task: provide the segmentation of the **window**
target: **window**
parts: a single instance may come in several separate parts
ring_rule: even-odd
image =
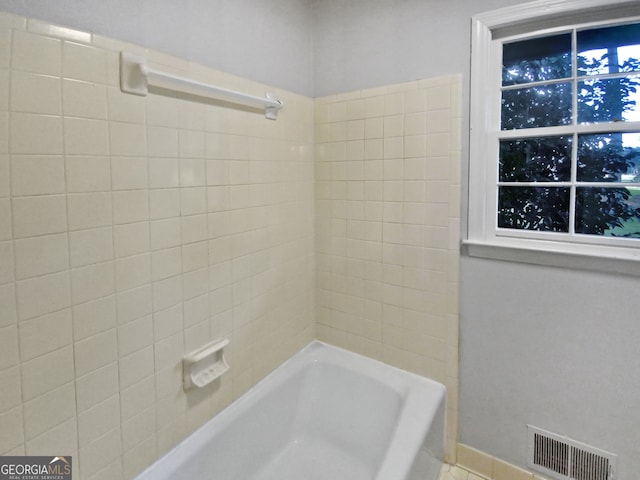
[[[640,259],[640,17],[621,16],[619,12],[606,20],[606,8],[574,14],[575,1],[557,2],[552,28],[546,28],[552,15],[539,1],[528,5],[519,12],[514,7],[475,18],[472,66],[469,209],[469,243],[523,249]],[[610,0],[599,2],[611,8],[628,2]],[[511,28],[510,24],[521,25],[521,31]],[[588,20],[573,24],[577,18]]]

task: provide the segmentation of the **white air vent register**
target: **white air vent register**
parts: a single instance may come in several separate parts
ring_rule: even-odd
[[[617,456],[610,453],[576,441],[569,438],[527,425],[529,467],[556,479],[563,480],[616,480]]]

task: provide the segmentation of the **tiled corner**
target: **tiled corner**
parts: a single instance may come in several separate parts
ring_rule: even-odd
[[[438,380],[448,387],[447,460],[454,461],[457,430],[457,391],[458,256],[459,230],[449,227],[459,223],[460,161],[460,144],[461,114],[455,106],[461,94],[461,80],[457,75],[336,95],[315,99],[316,171],[316,302],[317,333],[319,338]]]

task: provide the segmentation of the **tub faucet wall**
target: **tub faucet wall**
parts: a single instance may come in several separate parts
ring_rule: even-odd
[[[0,382],[0,455],[73,455],[75,479],[130,478],[314,337],[312,99],[275,88],[286,104],[275,122],[264,119],[264,114],[156,95],[141,97],[120,93],[118,51],[130,50],[183,76],[258,95],[275,89],[105,37],[0,13]],[[181,355],[217,337],[229,337],[232,372],[214,386],[185,394],[182,390]]]

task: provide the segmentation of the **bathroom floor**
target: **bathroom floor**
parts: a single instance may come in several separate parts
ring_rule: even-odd
[[[447,465],[449,464],[444,464],[441,470],[439,480],[485,480],[484,478],[477,475],[469,472],[457,466]]]

